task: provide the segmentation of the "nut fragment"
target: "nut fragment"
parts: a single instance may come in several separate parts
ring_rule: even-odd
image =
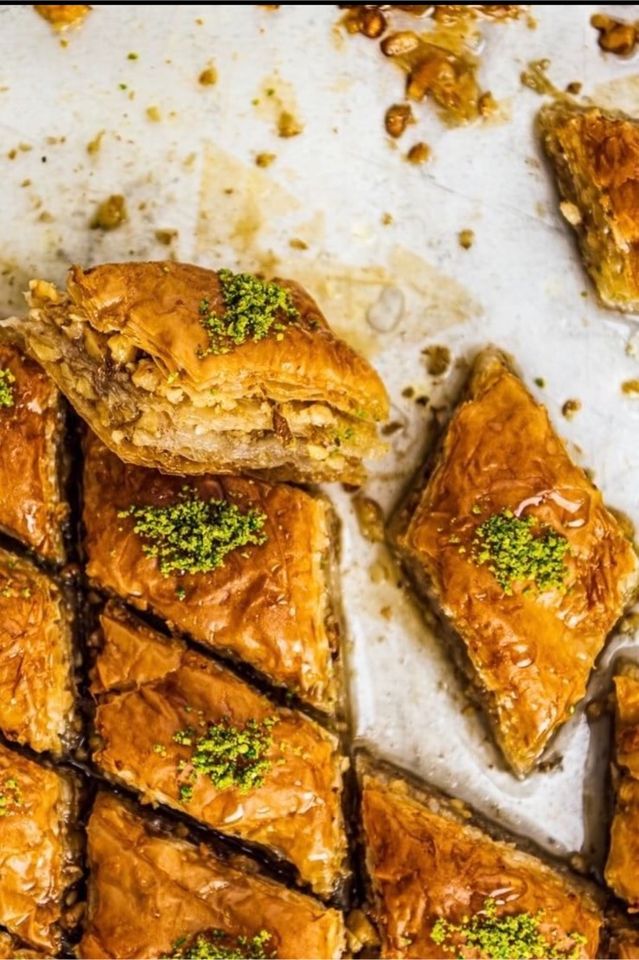
[[[627,56],[634,52],[639,36],[637,25],[630,22],[618,20],[604,14],[594,14],[591,18],[591,25],[599,32],[598,43],[602,50],[621,56]]]
[[[407,125],[415,122],[411,106],[408,104],[394,104],[386,110],[385,119],[385,127],[388,134],[394,138],[399,138],[405,131]]]
[[[419,165],[427,162],[430,157],[431,153],[430,147],[425,142],[418,142],[410,148],[407,154],[407,159],[411,164]]]
[[[387,56],[403,56],[415,50],[419,45],[419,38],[413,31],[399,31],[390,35],[383,40],[380,46],[383,53]]]
[[[359,12],[359,32],[371,39],[376,39],[383,34],[387,26],[385,17],[379,9],[365,8]]]

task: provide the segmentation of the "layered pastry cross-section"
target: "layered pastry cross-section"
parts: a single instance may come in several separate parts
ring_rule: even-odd
[[[215,956],[293,958],[340,958],[345,941],[342,914],[263,875],[245,858],[222,859],[210,849],[164,835],[132,808],[115,797],[103,793],[98,795],[88,826],[89,885],[86,929],[78,951],[81,958],[202,957]]]
[[[618,112],[610,112],[595,106],[584,107],[561,100],[543,107],[538,117],[542,143],[553,167],[562,201],[560,208],[566,220],[576,231],[584,262],[604,306],[632,312],[639,310],[639,122]]]
[[[326,711],[334,711],[337,700],[337,628],[331,596],[332,513],[327,500],[295,488],[236,477],[197,477],[189,481],[125,465],[93,436],[86,441],[84,515],[88,561],[87,572],[92,582],[143,609],[147,608],[199,642],[249,664],[272,682],[296,692],[302,699]]]
[[[57,953],[60,948],[63,930],[70,920],[67,890],[79,877],[77,844],[72,827],[76,804],[76,786],[72,775],[41,766],[0,744],[0,927],[37,949]]]
[[[628,904],[629,910],[639,911],[639,664],[628,662],[623,664],[614,679],[616,716],[615,721],[613,778],[615,793],[615,807],[611,831],[610,844],[605,874],[606,881],[613,891]]]
[[[63,416],[58,390],[38,365],[22,353],[18,346],[3,333],[0,342],[0,529],[32,548],[47,559],[57,562],[64,560],[63,528],[67,517],[67,507],[63,497],[61,481],[63,472],[62,453]]]
[[[275,706],[232,673],[175,640],[165,638],[111,604],[102,615],[92,690],[97,699],[95,764],[110,778],[140,791],[147,802],[168,804],[223,833],[262,845],[295,865],[301,879],[323,896],[338,892],[345,879],[346,841],[341,807],[342,763],[336,738],[299,712]]]
[[[316,304],[302,288],[290,281],[266,282],[254,276],[171,262],[105,264],[87,271],[71,268],[66,293],[43,281],[32,282],[29,318],[18,322],[30,349],[88,424],[123,460],[177,474],[220,473],[256,473],[272,479],[312,481],[331,480],[358,482],[363,478],[362,459],[380,451],[375,424],[388,415],[388,398],[379,377],[363,358],[333,334]]]
[[[425,788],[416,789],[386,769],[375,769],[367,760],[361,764],[362,824],[367,872],[374,919],[380,933],[383,957],[394,958],[541,958],[587,958],[596,957],[603,917],[593,888],[582,879],[517,848],[513,843],[494,838],[474,823],[466,807]]]
[[[70,608],[61,591],[52,578],[26,560],[0,548],[0,730],[7,738],[29,746],[36,751],[47,751],[59,756],[75,739],[74,693],[74,672]]]
[[[544,408],[535,401],[501,353],[487,349],[476,359],[464,397],[454,412],[428,474],[420,474],[414,488],[394,519],[393,537],[400,556],[422,592],[434,602],[450,630],[449,643],[483,703],[506,760],[518,775],[526,775],[538,760],[554,733],[568,718],[584,695],[591,669],[608,635],[638,587],[638,562],[633,546],[586,473],[571,461]]]

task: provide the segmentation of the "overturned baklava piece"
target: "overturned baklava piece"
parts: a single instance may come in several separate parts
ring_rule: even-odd
[[[151,823],[126,802],[105,793],[98,794],[88,825],[88,864],[90,872],[85,932],[78,951],[81,958],[189,957],[304,958],[338,958],[343,954],[344,930],[341,914],[308,896],[289,889],[260,873],[255,863],[243,857],[223,857],[208,848],[169,836],[155,820]]]
[[[77,842],[71,825],[76,811],[76,785],[72,775],[47,768],[0,744],[0,927],[37,949],[58,953],[63,931],[74,919],[67,889],[79,878]]]
[[[4,736],[39,751],[47,751],[59,756],[76,739],[74,708],[74,672],[70,607],[53,579],[26,560],[0,549],[0,730]]]
[[[623,664],[614,679],[615,707],[615,722],[613,780],[615,792],[615,808],[611,830],[610,845],[605,873],[606,881],[615,893],[628,904],[630,910],[639,912],[639,664],[628,662]]]
[[[376,423],[388,415],[388,398],[379,377],[364,359],[333,334],[315,303],[301,287],[290,281],[265,281],[251,275],[170,262],[106,264],[87,271],[72,267],[65,293],[44,280],[31,282],[29,319],[18,322],[31,350],[83,418],[122,460],[176,474],[253,473],[272,479],[360,482],[363,477],[362,459],[380,452]]]
[[[639,122],[627,116],[603,110],[595,106],[584,107],[561,100],[543,107],[539,114],[539,124],[543,146],[553,167],[561,198],[560,209],[566,220],[576,231],[585,264],[604,306],[632,312],[639,310]]]
[[[420,474],[414,489],[394,520],[394,539],[401,557],[421,590],[432,599],[450,629],[447,639],[485,707],[504,756],[517,775],[525,775],[535,765],[556,730],[566,721],[584,695],[591,669],[616,621],[636,590],[639,567],[633,546],[584,471],[572,463],[544,408],[535,401],[503,355],[492,348],[481,353],[474,364],[464,398],[455,410],[427,475]]]
[[[202,643],[249,664],[273,682],[296,692],[301,698],[326,711],[335,710],[337,694],[336,683],[337,628],[331,601],[330,576],[333,519],[328,501],[298,489],[245,478],[204,476],[187,480],[124,464],[91,434],[86,442],[84,504],[88,574],[93,584],[153,612]]]
[[[461,804],[427,788],[415,788],[386,768],[374,768],[368,760],[360,761],[362,828],[372,914],[382,939],[382,957],[397,958],[545,958],[589,958],[596,957],[603,915],[594,889],[579,877],[518,848],[511,842],[495,838],[476,824],[470,811]]]
[[[268,851],[293,863],[302,879],[324,896],[338,892],[346,880],[346,841],[341,806],[343,763],[336,738],[300,712],[278,707],[230,672],[177,640],[164,637],[110,603],[103,613],[91,688],[96,700],[94,763],[109,777],[141,792],[145,801],[170,805],[223,833],[267,847]]]
[[[63,414],[58,390],[40,367],[23,353],[4,331],[0,341],[0,530],[23,542],[47,559],[57,562],[64,561],[63,529],[68,509],[61,491]]]

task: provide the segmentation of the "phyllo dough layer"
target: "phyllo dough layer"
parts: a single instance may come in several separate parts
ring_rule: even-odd
[[[57,952],[60,947],[67,889],[79,876],[76,844],[71,833],[70,824],[75,814],[75,783],[70,775],[43,767],[0,744],[0,925],[24,941],[39,949]]]
[[[300,286],[286,280],[266,283],[248,274],[235,275],[172,262],[106,264],[87,271],[72,267],[65,294],[44,281],[33,281],[29,319],[18,322],[31,350],[88,424],[123,460],[177,474],[220,473],[259,473],[271,479],[360,481],[363,477],[362,458],[380,452],[375,423],[388,415],[388,398],[379,377],[364,359],[333,334],[315,303]]]
[[[632,312],[639,310],[639,126],[637,120],[619,113],[607,112],[595,106],[583,107],[562,100],[543,107],[538,116],[542,142],[553,167],[562,201],[560,208],[565,218],[576,231],[585,265],[605,306]]]
[[[434,601],[461,643],[456,646],[485,706],[504,755],[514,771],[523,776],[532,768],[558,727],[566,721],[584,695],[590,673],[610,631],[637,588],[638,566],[633,546],[584,471],[573,464],[549,420],[546,410],[533,399],[501,354],[489,349],[480,355],[474,366],[465,397],[453,414],[429,476],[422,478],[396,518],[394,533],[398,550],[419,585]]]
[[[180,502],[185,494],[185,480],[125,465],[93,437],[88,437],[85,463],[84,516],[88,562],[87,571],[91,581],[144,609],[149,609],[202,643],[247,662],[271,680],[298,693],[305,700],[324,710],[335,710],[337,693],[335,658],[337,654],[337,628],[332,614],[328,568],[330,559],[332,517],[328,501],[287,486],[275,486],[245,478],[211,476],[194,478],[186,484],[189,497],[230,502],[244,511],[257,510],[264,519],[263,542],[230,551],[219,568],[207,572],[162,574],[158,559],[145,553],[145,539],[135,532],[135,518],[125,513],[133,506],[143,505],[159,507]]]
[[[116,797],[99,793],[88,826],[89,889],[86,929],[78,951],[81,958],[129,958],[179,956],[179,943],[188,945],[199,936],[241,946],[240,938],[250,944],[257,936],[263,943],[264,956],[282,958],[336,958],[342,956],[344,929],[341,914],[258,873],[256,866],[244,858],[222,859],[207,848],[169,837],[151,829],[147,821]],[[238,948],[236,957],[253,955]]]
[[[47,559],[58,562],[64,561],[63,527],[68,511],[60,486],[62,429],[62,417],[59,391],[37,364],[22,353],[18,347],[4,336],[0,341],[0,529],[26,544]]]
[[[31,563],[0,548],[0,730],[8,738],[29,746],[37,751],[48,751],[59,756],[74,737],[74,675],[70,609],[55,581]]]
[[[614,679],[616,713],[613,776],[615,791],[615,809],[612,823],[609,852],[605,873],[606,882],[619,897],[627,902],[631,910],[639,910],[639,665],[626,663]]]
[[[368,880],[373,900],[374,917],[382,939],[382,957],[445,958],[551,957],[586,958],[596,957],[603,916],[592,888],[580,878],[548,864],[508,842],[497,840],[470,822],[470,812],[457,801],[450,801],[433,791],[412,789],[402,780],[364,764],[362,770],[362,819]]]
[[[258,843],[294,864],[302,878],[320,895],[331,895],[345,880],[346,840],[341,808],[342,763],[336,738],[299,712],[276,707],[233,674],[175,640],[165,638],[111,604],[101,616],[100,648],[93,673],[92,690],[98,701],[95,725],[97,745],[92,757],[100,769],[110,777],[140,791],[148,801],[173,806],[223,833]]]

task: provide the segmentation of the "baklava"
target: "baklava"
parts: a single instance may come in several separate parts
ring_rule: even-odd
[[[300,712],[277,707],[232,673],[174,639],[165,638],[111,604],[103,613],[91,689],[97,699],[94,762],[109,778],[140,791],[146,801],[172,806],[222,833],[265,846],[272,853],[293,863],[302,879],[320,895],[329,896],[342,888],[346,877],[346,841],[341,806],[343,763],[336,738]]]
[[[576,232],[584,262],[603,304],[608,307],[633,312],[639,310],[639,125],[637,120],[617,112],[606,111],[596,106],[581,106],[561,99],[542,108],[538,117],[542,143],[553,168],[561,198],[560,211]]]
[[[639,910],[639,681],[639,664],[624,663],[614,679],[615,699],[615,728],[613,778],[615,793],[615,808],[611,830],[610,845],[605,873],[606,881],[618,897],[626,901],[631,912]]]
[[[574,465],[542,406],[535,401],[502,354],[490,348],[479,355],[473,367],[465,395],[455,411],[432,463],[420,477],[393,522],[393,537],[400,556],[422,592],[433,600],[449,630],[447,639],[485,707],[498,742],[512,770],[522,777],[534,767],[556,730],[569,718],[584,695],[591,669],[608,635],[637,588],[638,564],[634,548],[617,519],[606,509],[600,493],[583,470]]]
[[[106,444],[125,461],[177,474],[250,473],[283,480],[360,482],[363,477],[362,458],[381,452],[375,424],[388,416],[388,399],[382,382],[366,360],[333,334],[316,304],[302,288],[291,281],[264,281],[254,276],[172,262],[105,264],[86,271],[76,266],[70,270],[66,293],[43,281],[32,281],[29,318],[18,323],[32,352],[79,413]]]
[[[612,960],[639,960],[639,927],[633,926],[627,917],[615,912],[608,916],[609,932],[608,950],[605,955]]]
[[[344,930],[342,915],[306,895],[292,891],[260,873],[255,865],[244,858],[223,858],[208,848],[167,836],[120,799],[102,792],[97,798],[88,825],[88,864],[90,869],[86,926],[79,948],[80,958],[204,957],[221,956],[260,958],[338,958],[343,954]]]
[[[75,814],[77,789],[72,775],[47,768],[0,744],[0,927],[37,949],[57,953],[60,949],[63,930],[67,924],[68,888],[80,877],[77,862],[78,851],[71,824]]]
[[[597,956],[602,917],[599,900],[593,888],[581,878],[517,848],[513,843],[495,838],[475,824],[471,812],[460,803],[428,789],[413,787],[390,771],[376,768],[366,761],[360,765],[363,839],[373,918],[381,936],[383,957],[394,958],[509,958],[516,957],[591,958]]]
[[[76,739],[74,708],[74,674],[71,617],[69,604],[52,578],[41,571],[30,562],[0,548],[0,731],[8,738],[37,750],[59,755]]]
[[[86,443],[84,501],[88,574],[93,584],[167,620],[198,641],[252,666],[274,683],[292,690],[309,703],[329,712],[335,709],[337,697],[337,629],[331,597],[332,512],[326,500],[298,489],[245,478],[205,476],[187,480],[124,464],[92,435]]]
[[[64,544],[63,531],[68,509],[62,493],[63,457],[62,453],[63,419],[60,396],[54,384],[34,361],[23,354],[15,342],[9,339],[5,331],[0,339],[0,516],[0,529],[36,551],[46,559],[58,562],[64,561]]]

